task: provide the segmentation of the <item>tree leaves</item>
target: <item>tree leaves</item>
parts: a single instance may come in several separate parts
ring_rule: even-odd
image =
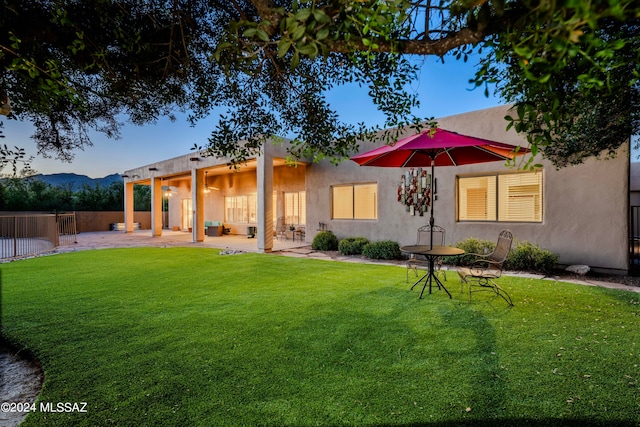
[[[628,141],[630,135],[640,131],[640,89],[638,85],[640,73],[640,19],[630,19],[624,22],[611,18],[599,18],[594,25],[580,28],[582,33],[577,44],[571,44],[572,36],[551,42],[544,38],[544,44],[526,46],[519,46],[511,52],[506,48],[494,49],[483,59],[481,70],[476,75],[476,84],[489,81],[495,82],[501,95],[508,101],[517,104],[517,115],[508,117],[507,129],[513,129],[526,135],[534,153],[540,152],[558,167],[582,163],[588,157],[610,158],[615,155],[617,148]],[[506,32],[499,37],[498,46],[526,30],[520,26],[512,33]]]
[[[418,105],[417,94],[406,89],[417,78],[411,55],[444,55],[450,52],[458,59],[466,60],[475,47],[483,48],[484,58],[473,82],[477,86],[495,84],[503,99],[527,107],[506,125],[528,135],[534,152],[539,149],[562,165],[578,161],[602,149],[611,154],[621,143],[624,132],[637,128],[638,47],[637,40],[640,9],[637,2],[606,0],[595,6],[588,2],[489,1],[437,2],[397,0],[375,1],[350,0],[271,2],[252,0],[240,2],[175,1],[141,2],[102,0],[50,4],[48,0],[7,0],[0,13],[0,63],[4,69],[0,84],[11,96],[15,113],[36,123],[36,141],[41,152],[69,160],[72,151],[90,144],[90,129],[117,136],[120,123],[114,118],[125,115],[136,124],[149,123],[177,108],[190,112],[190,121],[199,120],[220,107],[229,109],[212,133],[212,154],[241,158],[258,151],[265,139],[252,134],[291,136],[295,154],[345,159],[357,145],[357,138],[377,138],[385,142],[393,132],[374,133],[380,127],[420,126],[411,111]],[[341,123],[337,112],[323,98],[329,90],[351,82],[368,87],[372,102],[386,115],[385,123],[373,128]],[[587,107],[596,113],[577,114]],[[248,138],[248,145],[232,138]]]

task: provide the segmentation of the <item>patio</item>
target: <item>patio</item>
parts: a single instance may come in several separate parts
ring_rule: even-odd
[[[165,247],[186,246],[216,248],[227,250],[239,250],[245,252],[258,252],[256,238],[248,238],[244,235],[205,236],[204,241],[197,243],[192,242],[192,234],[188,232],[163,230],[161,237],[152,237],[149,230],[138,230],[131,233],[127,233],[120,231],[94,232],[78,233],[76,244],[58,247],[53,252],[58,253],[71,252],[81,250],[123,247],[141,247],[150,246]],[[309,246],[306,242],[279,239],[273,239],[273,252]]]

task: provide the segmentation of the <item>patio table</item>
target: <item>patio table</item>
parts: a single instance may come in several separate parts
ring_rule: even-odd
[[[400,247],[401,251],[416,255],[421,255],[427,257],[428,261],[428,271],[417,281],[411,286],[411,290],[422,281],[424,282],[419,298],[422,298],[426,286],[429,285],[429,292],[431,295],[433,281],[435,280],[437,287],[445,290],[451,299],[452,297],[450,293],[438,278],[434,271],[434,266],[436,258],[444,256],[456,256],[464,254],[466,252],[459,248],[446,246],[414,245]]]

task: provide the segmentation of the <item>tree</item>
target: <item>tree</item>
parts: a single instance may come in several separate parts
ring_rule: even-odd
[[[558,167],[582,163],[586,158],[596,155],[606,158],[615,156],[617,148],[633,134],[640,134],[640,19],[619,20],[608,18],[599,20],[598,28],[589,29],[574,43],[550,42],[554,49],[566,50],[568,57],[560,72],[556,72],[553,65],[537,61],[543,55],[538,52],[511,52],[495,49],[485,58],[476,78],[496,82],[498,90],[504,99],[517,105],[517,115],[508,118],[517,131],[526,134],[532,146],[538,149]],[[523,69],[529,77],[524,81],[521,76]],[[502,43],[502,36],[494,38],[496,44]]]
[[[352,81],[368,87],[372,101],[388,117],[382,127],[425,126],[424,120],[411,115],[418,98],[405,88],[416,76],[415,59],[427,55],[443,56],[450,54],[463,61],[476,49],[484,55],[484,65],[472,80],[479,86],[500,80],[503,97],[523,106],[512,122],[520,132],[535,130],[531,140],[534,149],[550,150],[552,160],[554,147],[567,144],[566,129],[581,132],[566,106],[585,105],[589,112],[593,103],[602,113],[619,100],[621,87],[628,93],[638,92],[639,61],[631,64],[629,73],[615,72],[629,58],[617,53],[637,51],[639,7],[637,0],[557,1],[553,2],[489,0],[233,0],[224,2],[203,0],[104,0],[82,1],[48,0],[7,0],[0,11],[0,100],[9,94],[14,114],[35,122],[35,139],[41,153],[69,160],[74,150],[89,144],[88,129],[98,129],[116,138],[120,124],[115,118],[123,112],[135,123],[147,123],[178,108],[189,111],[193,122],[206,117],[215,106],[229,108],[212,132],[209,145],[202,148],[213,155],[243,159],[259,150],[271,135],[293,136],[292,156],[331,157],[338,160],[350,156],[360,139],[371,138],[377,129],[343,123],[324,97],[328,90]],[[621,145],[621,132],[611,132],[613,143],[603,148],[599,141],[583,150],[577,158]],[[394,141],[396,132],[381,132],[382,141]],[[551,97],[559,84],[567,88],[562,97]],[[632,124],[637,117],[620,118]],[[570,141],[581,141],[573,132]]]
[[[32,160],[32,156],[27,158],[24,148],[17,147],[11,148],[5,144],[1,144],[0,147],[0,171],[4,170],[9,165],[12,171],[12,176],[16,177],[19,176],[29,176],[36,172],[31,169],[30,163]],[[0,139],[5,138],[3,131],[4,124],[0,120]]]
[[[0,210],[9,211],[43,211],[54,212],[83,210],[81,211],[122,211],[124,207],[124,185],[122,181],[114,182],[106,187],[84,185],[81,189],[74,191],[71,184],[61,185],[52,185],[40,180],[36,175],[25,178],[12,177],[0,180]],[[151,190],[149,186],[143,185],[134,185],[135,211],[151,211]]]
[[[146,185],[134,185],[134,211],[151,211],[151,187]],[[124,189],[119,193],[124,195]],[[124,203],[122,208],[124,210]]]

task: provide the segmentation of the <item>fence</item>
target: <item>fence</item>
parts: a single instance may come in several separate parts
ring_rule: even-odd
[[[629,247],[629,275],[636,276],[640,276],[640,206],[630,206]]]
[[[52,250],[57,246],[71,244],[77,242],[75,213],[67,214],[23,215],[0,216],[0,258],[5,259],[33,255]]]

